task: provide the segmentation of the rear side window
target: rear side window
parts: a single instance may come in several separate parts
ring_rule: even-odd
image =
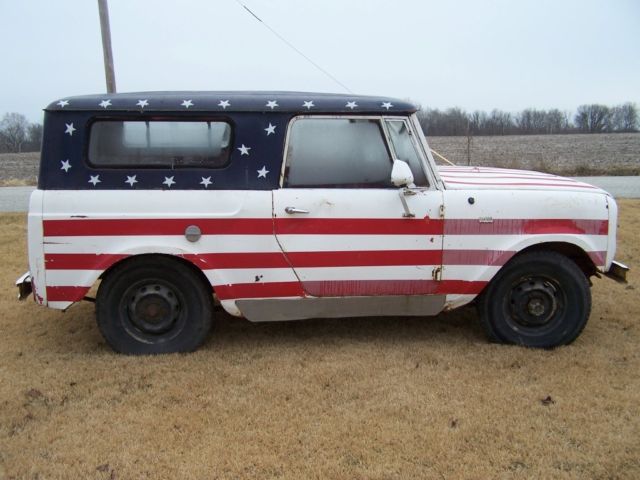
[[[294,121],[290,129],[286,160],[284,185],[290,187],[322,187],[326,188],[389,187],[392,164],[390,156],[379,120],[373,119],[321,118],[303,118]]]
[[[88,160],[94,167],[134,167],[176,168],[183,167],[218,168],[228,165],[230,153],[231,127],[228,123],[220,121],[158,121],[154,120],[130,121],[105,120],[93,122],[90,133]]]

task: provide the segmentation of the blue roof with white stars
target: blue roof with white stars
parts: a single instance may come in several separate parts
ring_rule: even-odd
[[[406,116],[416,111],[416,106],[406,101],[393,98],[342,94],[290,92],[145,92],[91,95],[67,97],[51,103],[45,110],[44,132],[38,185],[40,189],[67,190],[81,189],[102,190],[133,190],[142,189],[183,190],[269,190],[279,188],[279,177],[283,160],[286,130],[290,120],[297,115],[330,114],[383,114]],[[217,168],[191,167],[187,168],[119,166],[108,167],[92,165],[88,160],[88,146],[91,127],[97,120],[158,120],[217,120],[226,122],[232,126],[229,163]]]
[[[270,92],[230,91],[163,91],[159,92],[139,92],[90,95],[67,97],[51,103],[45,110],[50,111],[66,110],[121,111],[174,111],[179,110],[198,111],[271,112],[325,113],[342,112],[381,113],[394,112],[411,113],[416,111],[417,107],[408,101],[385,97],[344,94],[278,91]]]

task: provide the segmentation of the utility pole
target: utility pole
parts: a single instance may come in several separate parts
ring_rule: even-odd
[[[116,93],[116,87],[114,66],[112,50],[107,0],[98,0],[99,13],[102,39],[104,63],[106,81],[107,93]]]

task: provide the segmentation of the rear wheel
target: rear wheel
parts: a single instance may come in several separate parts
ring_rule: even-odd
[[[189,266],[169,257],[156,256],[133,259],[115,267],[100,284],[96,301],[96,314],[98,326],[108,344],[116,351],[128,354],[155,354],[192,351],[202,344],[211,328],[213,308],[212,291]]]
[[[532,347],[548,348],[571,343],[581,333],[587,322],[591,308],[591,294],[587,277],[573,261],[559,253],[538,251],[522,254],[511,261],[498,273],[482,295],[479,304],[480,319],[487,334],[491,340],[503,343],[509,343]]]

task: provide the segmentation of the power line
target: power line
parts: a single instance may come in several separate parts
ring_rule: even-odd
[[[235,1],[248,12],[252,16],[261,23],[278,38],[284,43],[305,59],[323,73],[343,88],[350,93],[354,93],[347,86],[326,70],[319,65],[297,48],[290,42],[281,35],[266,23],[244,4],[239,0]]]

